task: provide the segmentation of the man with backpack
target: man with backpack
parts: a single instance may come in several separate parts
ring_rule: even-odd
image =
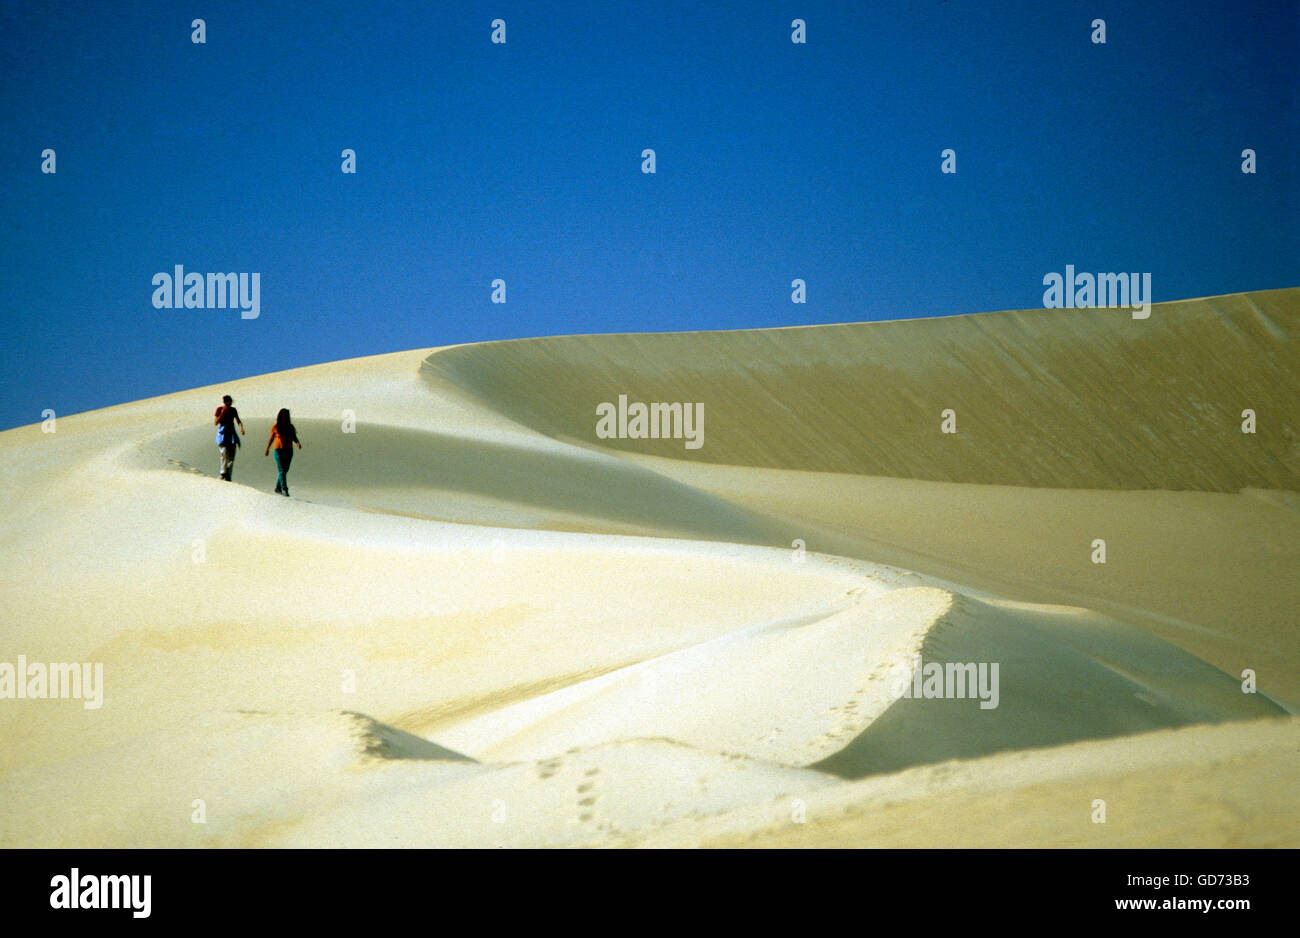
[[[216,441],[220,454],[220,478],[226,481],[231,481],[231,475],[237,447],[241,445],[240,436],[245,430],[237,410],[233,406],[233,398],[229,395],[224,395],[222,406],[218,407],[214,413],[214,424],[218,427]],[[237,423],[239,433],[234,430]]]

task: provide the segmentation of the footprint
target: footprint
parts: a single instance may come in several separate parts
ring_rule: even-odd
[[[201,470],[198,469],[180,460],[172,458],[168,458],[167,462],[185,471],[196,474],[202,474]]]
[[[587,825],[594,825],[597,830],[606,830],[609,826],[607,821],[599,821],[596,806],[600,798],[597,788],[597,777],[601,771],[598,767],[592,766],[585,769],[579,782],[575,787],[577,817],[580,824]]]

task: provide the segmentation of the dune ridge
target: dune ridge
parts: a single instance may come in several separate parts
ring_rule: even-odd
[[[455,347],[437,351],[424,361],[425,372],[457,385],[495,411],[553,437],[611,449],[703,462],[939,481],[1060,488],[1237,491],[1246,487],[1294,489],[1300,473],[1300,428],[1293,405],[1300,371],[1298,288],[1154,304],[1149,320],[1132,320],[1127,310],[1034,309],[913,320],[726,332],[571,336]],[[707,444],[696,451],[669,452],[659,440],[594,440],[595,406],[622,393],[641,401],[704,401]],[[1250,407],[1261,418],[1256,436],[1240,434],[1241,411]],[[948,407],[956,411],[959,433],[940,435],[940,413]]]

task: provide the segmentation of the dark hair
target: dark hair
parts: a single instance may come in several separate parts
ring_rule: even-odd
[[[233,403],[233,400],[231,396],[227,394],[228,395],[224,395],[222,399],[225,404],[229,405]]]
[[[293,429],[290,419],[290,411],[286,408],[282,408],[278,413],[276,420],[276,427],[282,437],[290,433]]]

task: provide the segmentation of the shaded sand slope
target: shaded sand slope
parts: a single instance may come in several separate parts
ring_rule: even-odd
[[[1022,749],[1228,719],[1283,715],[1283,709],[1259,695],[1243,695],[1238,681],[1190,654],[1182,653],[1143,632],[1078,608],[1030,606],[958,596],[940,620],[928,630],[920,650],[923,661],[936,663],[997,662],[1000,669],[996,707],[981,709],[973,700],[899,698],[848,744],[814,766],[849,778],[897,770],[916,764],[975,757],[1009,749]]]
[[[1191,727],[1047,749],[1008,753],[968,762],[947,762],[811,792],[800,800],[804,823],[793,823],[791,798],[779,798],[690,823],[675,823],[621,839],[619,845],[739,847],[961,847],[965,848],[1038,846],[1061,847],[1294,848],[1300,841],[1300,804],[1295,797],[1296,765],[1300,758],[1300,718],[1256,722],[1244,733],[1241,724]],[[1093,823],[1097,799],[1105,802],[1106,823]]]
[[[1300,422],[1294,404],[1300,389],[1299,290],[1295,288],[1155,304],[1148,320],[1133,320],[1127,310],[1027,310],[905,321],[714,333],[575,336],[456,347],[438,352],[425,363],[426,370],[473,393],[491,408],[555,437],[608,448],[694,461],[947,481],[1064,488],[1235,491],[1244,487],[1295,488],[1300,469]],[[597,440],[594,434],[596,406],[621,394],[634,401],[685,401],[705,403],[705,446],[693,452],[660,440]],[[1241,411],[1253,408],[1260,421],[1255,436],[1240,433]],[[959,433],[940,434],[940,413],[955,409]]]
[[[774,537],[765,520],[719,498],[604,454],[538,441],[508,443],[380,424],[362,425],[354,435],[341,433],[337,421],[294,419],[297,430],[310,447],[310,468],[302,471],[312,501],[429,518],[511,526],[637,534],[647,533],[749,543],[770,542]],[[154,462],[162,454],[191,468],[211,463],[213,434],[205,427],[183,429],[154,439],[147,449]],[[264,461],[257,469],[265,479],[271,468]],[[262,457],[250,444],[242,456]],[[291,491],[297,477],[290,468]]]

